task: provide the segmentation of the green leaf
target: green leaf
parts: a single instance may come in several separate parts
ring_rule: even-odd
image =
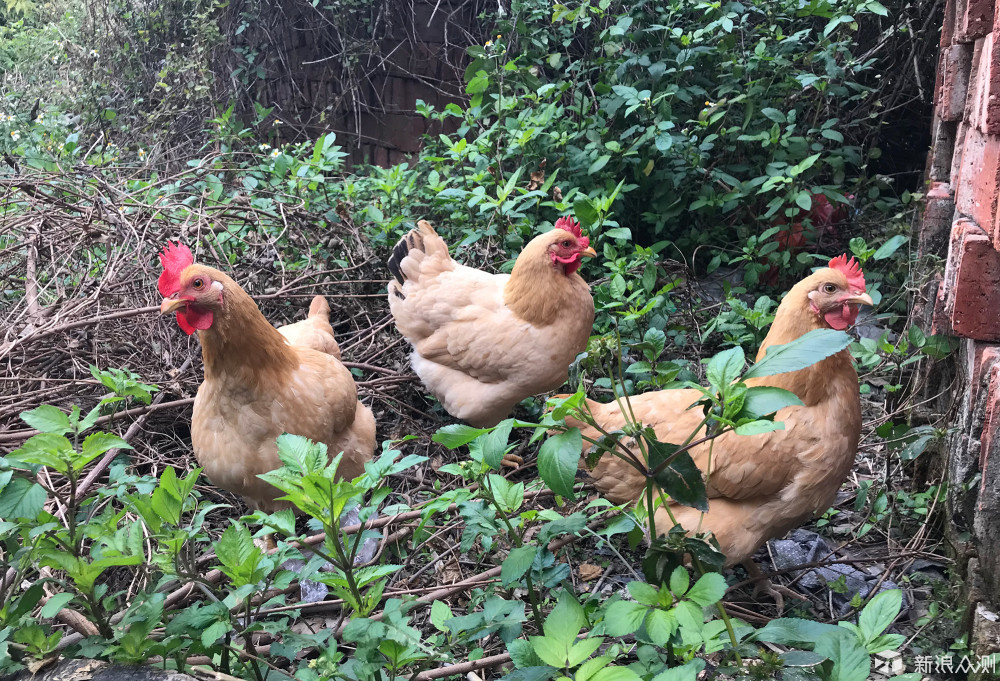
[[[639,581],[632,581],[627,584],[627,589],[634,599],[641,604],[649,606],[654,606],[658,604],[659,600],[658,590],[648,583]]]
[[[695,584],[685,596],[698,605],[704,607],[715,604],[724,596],[727,586],[725,579],[720,573],[710,572],[701,576]]]
[[[805,190],[800,190],[795,197],[795,202],[798,207],[805,211],[811,210],[812,206],[812,198],[810,193]]]
[[[706,377],[715,391],[721,390],[738,378],[745,365],[745,355],[742,347],[737,346],[717,354],[710,359],[706,368]]]
[[[576,472],[579,464],[582,448],[582,437],[579,428],[573,428],[565,432],[556,434],[548,437],[539,450],[538,459],[538,468],[540,476],[548,487],[561,496],[572,498]]]
[[[659,609],[651,609],[645,621],[645,626],[646,632],[650,639],[654,644],[662,647],[666,646],[670,638],[678,628],[678,623],[677,619],[672,612],[666,611]]]
[[[890,257],[903,245],[908,241],[908,237],[901,235],[896,235],[892,237],[881,246],[880,246],[872,257],[872,259],[877,261],[886,259]]]
[[[687,570],[684,566],[677,566],[670,575],[669,586],[670,590],[675,596],[680,597],[687,593],[690,585],[690,576]]]
[[[670,668],[656,675],[652,681],[696,681],[698,674],[705,668],[705,661],[699,658],[697,658],[688,662],[681,666]]]
[[[610,229],[603,232],[603,236],[607,238],[619,240],[631,240],[631,232],[630,228],[620,227]]]
[[[441,428],[433,435],[432,440],[443,445],[449,449],[454,449],[466,445],[473,440],[485,433],[489,432],[488,429],[482,429],[476,428],[463,424],[452,424]]]
[[[20,413],[21,419],[31,427],[42,433],[64,434],[71,431],[72,427],[66,414],[55,407],[50,405],[42,405],[37,408]]]
[[[115,448],[122,449],[134,449],[125,440],[114,434],[103,432],[97,432],[88,436],[84,441],[82,445],[81,451],[84,461],[76,464],[82,466],[108,451]]]
[[[561,641],[568,646],[576,640],[577,635],[586,623],[586,618],[583,608],[572,594],[567,591],[561,591],[557,604],[548,615],[543,623],[543,630],[546,637],[555,640]]]
[[[42,511],[47,498],[44,488],[29,480],[22,478],[16,478],[0,491],[0,518],[11,520],[22,518],[34,521]]]
[[[866,9],[876,14],[884,17],[888,16],[889,12],[885,6],[875,0],[869,0],[865,5]]]
[[[627,667],[621,666],[606,666],[591,677],[590,681],[640,681],[641,677],[635,672]]]
[[[535,653],[544,663],[561,669],[566,666],[568,651],[568,647],[564,642],[555,640],[548,637],[536,636],[531,636],[529,640]]]
[[[889,627],[898,615],[902,605],[902,595],[900,590],[893,589],[881,592],[871,599],[859,615],[858,625],[864,637],[862,643],[866,644],[873,640]]]
[[[557,670],[550,666],[530,666],[517,669],[512,672],[502,677],[500,681],[547,681],[557,674]]]
[[[753,635],[756,640],[798,647],[804,645],[811,645],[839,628],[838,626],[797,618],[782,618],[771,621]]]
[[[868,654],[855,635],[841,628],[837,628],[838,630],[822,637],[815,643],[814,652],[824,656],[833,663],[829,674],[825,677],[830,681],[867,681],[871,668],[871,662]]]
[[[580,197],[575,200],[573,211],[575,216],[580,222],[583,228],[587,229],[594,225],[600,216],[597,208],[589,197]]]
[[[769,386],[750,386],[744,395],[743,406],[738,418],[760,419],[775,413],[788,406],[802,406],[802,402],[793,392],[780,388]]]
[[[482,449],[483,459],[489,467],[497,471],[501,466],[502,461],[506,451],[510,433],[513,427],[514,419],[506,419],[498,424],[490,433],[483,438],[482,445]]]
[[[570,646],[568,651],[567,658],[568,666],[573,667],[580,665],[596,651],[602,644],[604,639],[601,637],[594,637],[580,640]]]
[[[604,154],[597,158],[589,167],[587,172],[591,175],[596,173],[600,171],[607,164],[611,157],[610,155]]]
[[[445,622],[453,617],[453,613],[449,606],[442,601],[435,600],[432,604],[430,618],[431,622],[436,629],[447,634],[450,630],[444,626]]]
[[[744,436],[749,436],[763,434],[780,430],[784,430],[784,424],[781,422],[777,422],[770,420],[756,420],[741,424],[735,427],[734,431],[737,435]]]
[[[777,109],[770,107],[766,107],[761,109],[760,113],[772,121],[781,124],[786,123],[786,115]]]
[[[642,624],[649,610],[646,606],[630,601],[615,601],[606,608],[604,616],[605,633],[611,636],[626,636],[637,631]]]
[[[68,604],[73,598],[75,594],[69,593],[57,593],[51,597],[43,607],[40,612],[41,617],[46,618],[52,618]]]
[[[850,336],[844,332],[831,329],[816,329],[786,344],[769,347],[764,358],[752,366],[743,375],[743,379],[768,376],[800,370],[816,363],[848,347],[851,342]]]
[[[655,479],[661,490],[667,494],[676,502],[703,511],[708,511],[708,502],[706,488],[702,473],[687,451],[677,453],[678,445],[649,441],[649,465],[654,470],[671,457],[671,462],[656,474]]]
[[[504,587],[508,587],[519,581],[531,567],[537,553],[537,549],[533,544],[512,549],[507,558],[503,561],[501,569],[501,583]]]

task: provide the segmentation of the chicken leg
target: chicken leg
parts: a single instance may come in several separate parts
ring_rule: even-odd
[[[771,581],[752,560],[746,560],[743,565],[750,579],[754,584],[753,597],[757,599],[760,594],[764,594],[770,596],[775,602],[779,616],[783,613],[784,607],[783,595],[799,600],[808,600],[805,596],[781,585],[774,585]]]

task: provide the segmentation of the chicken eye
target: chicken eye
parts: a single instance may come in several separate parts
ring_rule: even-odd
[[[204,286],[204,281],[200,278],[196,278],[192,283],[192,287],[196,290],[201,290]]]
[[[564,248],[568,248],[571,246],[571,242],[567,240],[562,241],[562,245]]]
[[[836,292],[836,286],[830,283],[826,283],[823,288],[824,292],[828,294],[832,294]]]

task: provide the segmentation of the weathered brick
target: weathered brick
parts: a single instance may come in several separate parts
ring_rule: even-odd
[[[960,213],[970,217],[981,227],[992,231],[994,223],[994,212],[998,193],[1000,193],[1000,137],[985,134],[974,128],[968,127],[966,132],[958,177],[953,180],[956,196],[956,208]]]
[[[972,75],[970,79],[965,116],[970,125],[983,132],[995,134],[1000,132],[1000,41],[995,39],[995,35],[991,33],[984,38],[976,41],[974,53],[971,61]],[[942,99],[948,94],[942,91],[941,95]]]
[[[964,239],[960,239],[958,260],[953,287],[946,293],[951,300],[950,311],[951,328],[955,334],[978,340],[1000,341],[1000,316],[996,313],[1000,305],[1000,253],[994,249],[990,238],[979,229],[966,228]]]
[[[955,17],[956,23],[955,42],[966,42],[980,38],[988,34],[992,28],[993,23],[994,7],[993,0],[959,0],[956,4],[956,12]]]
[[[940,84],[938,100],[938,117],[944,121],[955,121],[961,119],[964,115],[969,86],[974,51],[971,45],[967,43],[959,43],[943,49],[939,65],[942,76]]]
[[[941,34],[939,45],[942,50],[954,43],[957,4],[957,0],[946,0],[945,5]]]
[[[933,182],[928,191],[925,201],[918,237],[918,258],[928,254],[940,257],[945,257],[947,253],[948,237],[954,216],[955,204],[951,186],[943,182]]]
[[[932,141],[925,171],[928,179],[934,182],[949,182],[954,147],[958,124],[954,122],[948,122],[942,121],[935,117],[932,123]]]
[[[957,189],[959,185],[965,141],[969,130],[969,125],[964,121],[960,121],[957,125],[952,156],[951,163],[947,180],[952,187]]]

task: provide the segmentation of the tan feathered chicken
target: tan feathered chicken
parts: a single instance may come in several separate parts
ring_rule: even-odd
[[[594,318],[594,303],[587,284],[577,272],[583,258],[596,255],[573,218],[565,217],[557,221],[554,229],[532,239],[518,256],[511,274],[490,274],[454,262],[445,243],[425,220],[396,244],[388,266],[394,278],[388,286],[389,305],[398,329],[413,347],[411,364],[416,374],[450,414],[475,426],[491,426],[506,418],[517,403],[530,396],[555,389],[567,381],[569,364],[586,349]]]
[[[710,510],[703,515],[695,509],[674,504],[669,509],[687,531],[712,531],[727,557],[727,565],[743,563],[762,591],[773,596],[781,608],[781,596],[749,559],[770,538],[778,537],[829,508],[854,461],[862,427],[858,379],[849,351],[844,350],[800,371],[747,380],[748,385],[776,386],[794,392],[804,404],[780,410],[775,419],[784,422],[784,430],[750,436],[726,433],[713,441],[709,471],[709,444],[702,444],[689,452],[706,476]],[[856,262],[841,256],[792,287],[779,306],[774,321],[756,359],[762,359],[768,347],[789,343],[814,329],[827,328],[842,330],[855,322],[859,304],[872,305],[872,300],[865,292],[864,276]],[[653,428],[660,442],[683,443],[703,418],[700,409],[687,409],[703,396],[693,389],[653,391],[629,398],[636,420]],[[617,504],[638,500],[644,488],[644,476],[623,461],[606,453],[591,472],[598,490]],[[621,428],[626,423],[615,402],[604,404],[586,401],[597,423],[607,432]],[[656,529],[666,531],[673,526],[665,509],[659,508],[655,515]],[[580,426],[584,434],[596,439],[598,432],[569,418],[566,424]]]
[[[338,359],[342,359],[341,352],[329,320],[330,312],[329,305],[324,297],[316,295],[311,302],[307,318],[301,321],[278,327],[278,331],[282,334],[291,345],[310,348],[333,356]]]
[[[219,487],[242,496],[251,507],[270,512],[289,505],[274,499],[282,493],[256,476],[280,467],[275,439],[286,431],[327,445],[330,456],[345,452],[337,474],[349,480],[361,474],[365,462],[371,459],[375,443],[375,420],[370,410],[359,401],[353,377],[335,355],[339,354],[328,319],[329,309],[322,297],[313,300],[308,320],[282,328],[288,339],[267,322],[252,299],[229,276],[214,268],[193,264],[193,256],[186,246],[169,243],[160,256],[163,269],[157,285],[163,297],[161,313],[175,313],[180,327],[188,334],[198,331],[203,353],[205,376],[195,399],[191,431],[194,454],[210,480]]]

